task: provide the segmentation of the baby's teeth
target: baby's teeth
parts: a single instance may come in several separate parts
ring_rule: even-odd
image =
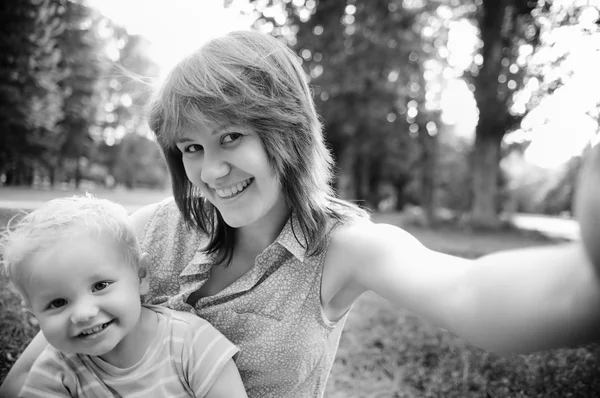
[[[82,332],[82,334],[88,335],[91,334],[95,333],[103,329],[104,325],[104,324],[98,326],[93,328],[90,330]]]

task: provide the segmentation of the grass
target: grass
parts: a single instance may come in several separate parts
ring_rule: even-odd
[[[88,192],[98,197],[105,198],[120,203],[125,206],[132,205],[140,205],[153,203],[171,195],[170,190],[161,190],[143,189],[137,188],[133,191],[122,188],[109,189],[98,187],[88,186],[90,187],[82,187],[78,190],[68,189],[34,189],[23,187],[0,187],[0,196],[2,200],[7,201],[23,203],[38,202],[44,202],[59,197],[81,194]]]
[[[365,294],[355,305],[348,318],[341,340],[339,349],[327,387],[326,398],[383,398],[442,397],[446,398],[495,397],[535,398],[570,397],[594,397],[600,394],[600,346],[595,345],[574,349],[556,350],[532,355],[502,357],[484,352],[407,312],[396,308],[374,294]],[[404,226],[425,244],[434,249],[460,256],[472,258],[497,250],[551,243],[538,234],[511,231],[476,233],[449,226],[432,229]],[[8,288],[4,277],[0,277],[0,379],[1,382],[15,360],[38,330],[35,321],[27,314],[20,310],[19,301]],[[136,198],[123,194],[120,203],[142,204],[154,199],[153,193]],[[0,230],[4,228],[16,210],[0,209]],[[401,224],[403,220],[396,215],[375,215],[375,221]],[[44,200],[63,194],[51,192]],[[19,195],[13,193],[15,200],[19,200]]]

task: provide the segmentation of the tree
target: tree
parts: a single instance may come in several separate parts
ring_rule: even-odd
[[[139,134],[131,133],[125,136],[117,146],[116,159],[114,173],[116,182],[122,184],[129,189],[141,186],[155,188],[163,188],[168,179],[167,174],[166,164],[163,159],[161,150],[157,143]]]
[[[150,41],[141,36],[128,34],[126,30],[116,25],[111,25],[113,32],[113,39],[119,51],[109,74],[102,81],[101,94],[103,105],[99,113],[99,124],[95,138],[97,149],[95,159],[105,165],[117,183],[121,183],[132,189],[137,184],[157,186],[165,183],[167,179],[165,163],[161,153],[152,146],[144,157],[145,167],[136,166],[128,170],[126,169],[134,159],[124,159],[123,154],[133,151],[131,146],[138,142],[145,147],[150,144],[146,142],[151,135],[146,122],[145,114],[146,106],[152,91],[152,80],[158,76],[158,66],[149,56]],[[155,180],[160,177],[161,181]]]
[[[2,2],[0,6],[0,50],[2,56],[0,63],[0,149],[0,174],[4,174],[6,184],[32,184],[37,159],[45,150],[55,150],[57,143],[55,125],[62,116],[62,96],[57,84],[61,77],[61,71],[58,65],[61,54],[57,44],[57,38],[64,27],[62,16],[65,11],[66,0],[14,0]]]
[[[104,103],[104,108],[101,114],[101,119],[103,134],[103,139],[114,143],[126,134],[133,133],[144,135],[149,133],[145,118],[145,108],[153,90],[152,82],[158,75],[159,69],[156,63],[150,58],[149,53],[150,42],[141,35],[129,35],[127,31],[117,26],[113,26],[114,38],[119,49],[118,56],[113,65],[111,72],[103,82],[102,96]]]
[[[511,112],[514,92],[522,86],[524,67],[517,62],[520,49],[525,45],[535,48],[539,38],[539,26],[530,14],[537,4],[527,0],[481,0],[475,16],[479,28],[481,43],[478,60],[480,65],[471,68],[468,78],[474,89],[474,95],[479,113],[473,152],[473,203],[471,211],[471,223],[476,226],[493,227],[499,225],[498,212],[498,194],[500,151],[502,139],[506,133],[517,126],[523,116]]]
[[[421,201],[432,206],[434,156],[429,149],[435,150],[431,139],[435,134],[432,125],[427,123],[435,118],[434,111],[426,106],[423,63],[435,55],[434,47],[422,36],[422,7],[404,8],[386,0],[368,1],[344,1],[311,2],[253,1],[258,17],[256,27],[286,40],[301,56],[315,94],[315,103],[323,120],[326,137],[338,161],[338,188],[342,197],[364,200],[375,207],[380,199],[379,187],[386,183],[396,187],[398,196],[403,196],[406,186],[414,177],[415,164],[423,171]]]
[[[100,78],[105,71],[107,63],[102,54],[104,42],[99,36],[98,27],[103,21],[103,17],[95,10],[76,2],[70,1],[67,5],[65,14],[66,28],[58,38],[59,49],[63,50],[60,65],[65,72],[65,76],[59,83],[64,95],[63,117],[56,126],[60,133],[60,146],[56,152],[47,151],[42,155],[50,172],[50,178],[53,186],[57,167],[65,167],[65,162],[69,161],[74,165],[75,172],[73,178],[77,188],[82,177],[80,168],[81,160],[88,156],[88,151],[93,142],[89,132],[97,122],[97,112],[100,105],[99,86]]]
[[[472,222],[477,225],[488,226],[497,225],[498,195],[498,165],[500,158],[500,146],[505,134],[519,127],[522,119],[537,107],[545,96],[551,95],[569,79],[569,68],[564,68],[563,61],[569,58],[569,46],[554,46],[558,30],[563,28],[578,31],[578,40],[585,41],[587,36],[595,34],[598,44],[598,1],[556,1],[541,0],[537,2],[521,0],[505,0],[499,1],[483,0],[475,16],[478,23],[482,45],[480,51],[481,63],[479,67],[472,66],[471,82],[479,111],[479,118],[473,155],[474,161]],[[580,20],[591,15],[594,20],[580,25]],[[596,101],[590,109],[592,113],[597,111],[600,102]]]

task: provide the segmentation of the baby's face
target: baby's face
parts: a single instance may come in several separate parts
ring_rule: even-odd
[[[28,276],[25,281],[24,289],[29,301],[30,308],[37,319],[44,335],[50,344],[59,350],[68,353],[77,353],[98,356],[105,355],[118,348],[130,333],[138,325],[141,311],[140,294],[146,293],[139,289],[142,285],[136,269],[128,263],[120,248],[104,239],[83,234],[71,240],[61,242],[46,250],[36,253],[28,264]]]

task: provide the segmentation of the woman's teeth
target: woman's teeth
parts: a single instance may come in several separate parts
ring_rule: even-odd
[[[222,189],[215,189],[215,191],[220,198],[226,199],[235,196],[244,190],[252,181],[252,179],[248,179],[248,180],[243,181],[232,186]]]

